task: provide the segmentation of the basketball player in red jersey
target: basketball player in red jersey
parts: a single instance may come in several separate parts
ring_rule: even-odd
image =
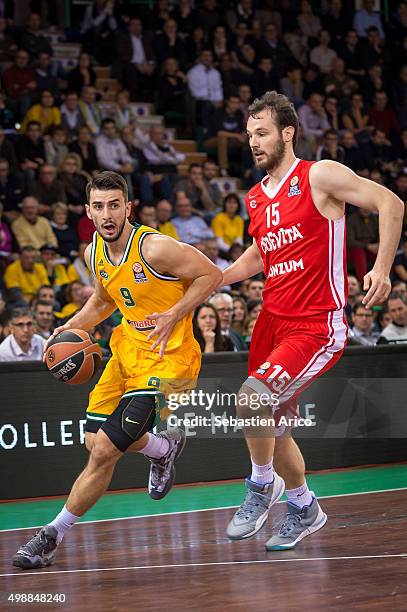
[[[242,539],[252,536],[265,524],[271,506],[287,491],[288,513],[279,530],[266,543],[266,550],[284,550],[293,548],[303,538],[321,528],[328,519],[306,484],[304,460],[286,425],[289,418],[295,415],[298,395],[318,377],[334,365],[342,354],[346,342],[347,328],[343,310],[347,300],[345,227],[345,202],[379,213],[380,244],[374,268],[364,277],[365,306],[370,307],[385,300],[391,289],[389,274],[401,234],[404,206],[399,198],[382,186],[358,176],[348,168],[334,161],[324,160],[315,163],[297,159],[293,151],[298,129],[298,118],[293,106],[286,97],[273,91],[254,101],[249,110],[247,133],[256,166],[267,171],[266,177],[249,191],[245,200],[250,220],[249,232],[254,242],[237,261],[224,271],[223,284],[232,284],[264,271],[266,280],[263,296],[263,307],[253,333],[248,364],[249,376],[240,391],[237,412],[241,418],[254,417],[249,401],[260,396],[270,402],[261,415],[269,418],[270,428],[246,427],[245,434],[252,462],[252,474],[246,481],[248,494],[228,525],[227,534],[230,539]]]

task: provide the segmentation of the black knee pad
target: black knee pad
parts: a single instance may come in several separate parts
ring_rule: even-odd
[[[121,399],[116,409],[103,424],[101,428],[106,434],[112,442],[120,451],[125,452],[131,444],[139,439],[154,427],[157,411],[157,399],[155,395],[149,394],[137,394],[132,396],[126,397]]]

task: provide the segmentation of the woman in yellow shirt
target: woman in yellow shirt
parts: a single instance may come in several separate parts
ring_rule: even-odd
[[[223,212],[218,213],[213,219],[211,225],[218,242],[219,248],[223,251],[228,251],[233,244],[236,243],[243,244],[244,223],[243,220],[239,214],[241,206],[239,198],[236,193],[230,193],[223,198]]]
[[[49,130],[48,129],[53,126],[61,125],[61,117],[60,110],[54,104],[54,98],[51,92],[47,90],[44,90],[41,95],[41,102],[31,107],[25,115],[21,128],[21,133],[25,133],[28,123],[32,121],[36,121],[40,123],[43,131]]]

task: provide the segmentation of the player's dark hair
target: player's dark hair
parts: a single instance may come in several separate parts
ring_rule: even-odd
[[[88,205],[90,200],[90,193],[92,189],[97,189],[103,191],[114,190],[118,190],[122,191],[126,204],[128,201],[128,187],[125,179],[119,174],[113,171],[102,171],[93,177],[86,185],[86,193]]]
[[[293,146],[295,146],[297,142],[297,138],[299,122],[298,117],[293,104],[290,101],[287,96],[280,94],[275,91],[268,91],[262,97],[254,99],[256,100],[248,108],[249,116],[256,118],[259,113],[265,110],[269,110],[272,115],[275,119],[276,124],[280,131],[287,127],[294,127]]]

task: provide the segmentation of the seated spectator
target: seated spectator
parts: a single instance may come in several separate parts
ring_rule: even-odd
[[[94,225],[92,220],[85,214],[81,216],[78,222],[77,231],[80,242],[86,243],[86,245],[92,242],[93,236],[96,229]]]
[[[407,297],[407,283],[403,281],[399,280],[392,283],[392,293],[393,293],[400,296]]]
[[[244,124],[246,124],[249,114],[248,110],[253,96],[252,91],[250,85],[246,84],[241,84],[238,88],[238,95],[240,103],[239,104],[239,110],[242,112]]]
[[[35,71],[35,77],[37,88],[37,92],[41,94],[42,92],[47,91],[51,92],[52,96],[55,97],[59,96],[59,84],[57,76],[55,76],[52,66],[52,56],[50,53],[43,51],[38,56]]]
[[[19,118],[23,118],[32,104],[33,96],[36,90],[36,83],[34,71],[29,65],[30,56],[25,49],[19,49],[15,56],[15,63],[4,71],[2,78],[2,83],[5,91],[8,97],[8,101],[13,111],[18,113]]]
[[[85,194],[87,179],[82,171],[82,165],[80,156],[75,153],[68,153],[60,166],[59,179],[64,189],[66,196],[66,201],[71,211],[80,216],[84,211],[84,202],[86,198]]]
[[[244,223],[242,217],[240,216],[241,208],[240,200],[236,193],[228,193],[223,200],[223,211],[217,214],[213,219],[211,225],[213,231],[217,239],[218,247],[226,253],[235,242],[243,244]]]
[[[396,277],[400,280],[406,282],[407,280],[407,237],[404,235],[402,245],[402,252],[395,257],[394,264],[394,272]]]
[[[183,41],[179,35],[177,22],[173,19],[168,19],[164,24],[162,32],[155,38],[154,45],[155,55],[158,65],[160,65],[169,57],[177,59],[182,69],[184,69],[186,62],[186,56]]]
[[[360,45],[356,31],[353,28],[347,31],[344,42],[338,49],[339,56],[345,63],[349,76],[356,79],[365,76],[365,70],[361,60],[361,52]]]
[[[85,124],[79,128],[78,139],[70,144],[69,149],[70,152],[78,154],[81,159],[82,164],[82,168],[87,174],[91,175],[99,170],[99,165],[97,157],[95,145],[93,143],[93,138],[90,130]]]
[[[208,49],[203,49],[199,57],[198,63],[189,70],[187,74],[187,80],[190,93],[197,105],[196,112],[198,123],[200,125],[206,126],[210,116],[214,109],[222,107],[223,99],[223,90],[221,76],[218,70],[213,67],[213,57],[212,52]]]
[[[384,41],[381,40],[379,30],[374,26],[372,26],[367,29],[367,37],[363,41],[360,48],[361,56],[361,62],[364,68],[367,69],[371,66],[377,64],[383,65],[384,64],[388,64],[390,59],[384,45]]]
[[[351,105],[348,110],[345,110],[342,118],[344,127],[352,132],[355,137],[357,137],[360,142],[366,142],[373,128],[373,127],[369,125],[369,117],[367,112],[364,107],[362,94],[356,92],[351,95]]]
[[[102,65],[108,65],[114,54],[114,36],[118,26],[118,21],[115,14],[114,7],[114,2],[100,0],[96,0],[93,5],[86,6],[84,17],[81,25],[80,34],[84,36],[85,48],[93,53],[97,62]]]
[[[390,141],[386,137],[384,132],[379,129],[373,129],[372,134],[371,141],[365,144],[363,148],[364,156],[367,161],[368,167],[369,169],[376,168],[383,170],[392,169],[392,161],[396,157]]]
[[[84,303],[87,301],[84,297],[82,291],[84,287],[83,283],[79,281],[73,281],[65,287],[65,294],[66,304],[59,313],[57,313],[58,318],[62,318],[62,319],[70,317],[83,307]]]
[[[375,93],[373,100],[373,107],[370,108],[368,113],[369,119],[369,124],[384,132],[386,138],[389,138],[400,135],[401,131],[401,126],[393,109],[388,107],[388,97],[385,91],[379,91]]]
[[[24,196],[24,183],[21,174],[10,172],[8,159],[0,158],[0,202],[6,215],[5,215],[10,221],[15,219],[18,213],[18,206],[21,202]]]
[[[330,125],[330,128],[337,132],[343,129],[342,114],[338,107],[338,103],[337,99],[333,96],[326,96],[324,107],[327,114],[327,118]]]
[[[323,27],[330,32],[333,42],[335,48],[339,47],[343,41],[344,33],[348,31],[352,24],[352,20],[348,6],[344,7],[342,0],[331,0],[329,7],[324,13],[322,19]]]
[[[234,7],[227,11],[226,16],[227,24],[233,32],[239,23],[245,23],[248,29],[251,30],[254,22],[258,20],[260,16],[259,12],[253,7],[253,0],[241,0],[240,2],[236,3]]]
[[[273,62],[271,58],[261,58],[257,64],[257,66],[251,78],[251,87],[254,97],[260,97],[266,91],[278,90],[279,86],[279,82],[273,66]]]
[[[41,53],[44,52],[52,54],[52,49],[48,39],[42,32],[41,23],[41,17],[39,13],[32,12],[29,16],[26,28],[23,29],[21,41],[21,45],[31,56],[36,57]]]
[[[364,38],[367,36],[367,31],[369,27],[374,26],[379,30],[380,38],[384,40],[385,37],[380,15],[378,12],[374,11],[374,7],[375,3],[374,0],[363,0],[363,9],[358,10],[355,14],[353,20],[353,26],[359,37]]]
[[[233,298],[233,311],[232,326],[231,324],[232,329],[238,333],[238,334],[243,335],[243,330],[244,322],[248,314],[246,302],[242,297],[237,296]]]
[[[321,139],[325,131],[330,128],[326,112],[323,106],[324,99],[323,96],[317,93],[312,93],[305,104],[301,107],[298,112],[299,119],[302,127],[303,137],[314,144]]]
[[[87,125],[93,135],[97,135],[99,133],[102,121],[102,116],[97,102],[96,101],[96,89],[92,86],[84,86],[81,91],[81,96],[79,102],[79,106],[86,125]]]
[[[107,118],[103,120],[101,128],[101,134],[97,137],[95,142],[98,161],[99,165],[104,169],[117,171],[130,176],[134,170],[133,161],[124,144],[118,135],[115,123],[112,119]]]
[[[243,116],[239,108],[239,99],[236,95],[227,99],[225,109],[220,109],[214,114],[209,126],[207,134],[207,138],[204,143],[205,149],[217,148],[218,160],[220,167],[220,172],[227,175],[229,167],[229,150],[242,150],[247,144],[247,138],[243,121]]]
[[[130,103],[130,96],[127,90],[123,89],[116,93],[114,109],[111,117],[114,121],[118,130],[121,131],[122,129],[130,124],[137,124],[137,115],[133,107]]]
[[[145,225],[154,229],[158,229],[157,225],[158,226],[155,207],[151,204],[143,204],[137,209],[138,217],[138,221],[141,225]]]
[[[295,146],[295,156],[301,159],[310,161],[315,159],[315,157],[312,146],[308,141],[303,138],[303,133],[301,125],[299,125],[297,135],[297,142]],[[253,181],[253,184],[258,181],[262,179],[265,173],[259,178],[256,177]],[[258,170],[255,168],[257,175]]]
[[[210,186],[204,177],[202,167],[198,164],[194,163],[189,165],[188,172],[188,176],[178,180],[173,189],[173,197],[176,199],[177,192],[184,192],[191,201],[194,211],[204,211],[209,212],[214,211],[216,207],[216,203],[213,199],[211,193]]]
[[[43,357],[43,353],[45,341],[41,336],[35,333],[35,323],[32,311],[28,308],[21,307],[12,310],[9,321],[10,335],[6,337],[0,345],[0,362],[31,361],[41,361]]]
[[[206,36],[204,28],[200,24],[194,27],[191,33],[186,39],[184,43],[186,56],[188,60],[188,66],[193,66],[206,46]]]
[[[58,310],[59,304],[56,300],[56,296],[55,291],[53,287],[49,285],[42,285],[37,291],[31,302],[31,305],[34,306],[38,301],[42,301],[46,303],[52,305],[53,311]]]
[[[0,200],[0,273],[2,272],[6,263],[9,259],[12,253],[13,249],[13,238],[11,232],[7,223],[2,220],[3,210],[3,205]]]
[[[39,171],[38,179],[34,183],[28,193],[39,201],[40,207],[40,212],[49,212],[52,204],[59,201],[62,202],[67,202],[67,197],[63,183],[57,178],[57,171],[56,167],[49,164],[44,164]]]
[[[317,93],[323,96],[325,89],[325,80],[320,73],[318,67],[311,64],[306,66],[303,73],[304,87],[304,100],[307,100],[312,94]]]
[[[179,6],[172,10],[170,14],[171,18],[177,22],[179,31],[183,34],[188,34],[192,32],[194,26],[197,22],[197,14],[196,10],[192,8],[192,4],[191,0],[180,0]]]
[[[236,62],[232,58],[230,53],[223,54],[217,67],[220,73],[222,82],[223,95],[226,99],[232,95],[237,95],[237,89],[239,85],[247,84],[248,76],[238,67]]]
[[[149,36],[143,34],[143,28],[141,20],[135,17],[129,20],[127,31],[118,34],[116,45],[116,57],[117,59],[115,71],[116,75],[130,92],[131,96],[140,99],[140,93],[142,98],[147,100],[151,98],[154,87],[155,57],[152,43]]]
[[[407,126],[407,62],[401,68],[399,74],[399,79],[396,79],[393,84],[392,93],[393,105],[402,126],[405,127]],[[407,9],[406,12],[407,15]]]
[[[177,240],[180,240],[176,229],[174,225],[170,220],[172,216],[173,212],[171,203],[164,199],[158,201],[156,206],[157,228],[160,232]]]
[[[74,260],[72,264],[68,267],[67,272],[70,284],[75,281],[80,281],[84,286],[88,286],[93,284],[93,279],[90,271],[86,264],[84,256],[85,251],[88,243],[82,241],[79,245],[79,249],[78,256]]]
[[[46,157],[44,142],[40,123],[33,121],[27,125],[25,134],[21,136],[17,142],[17,157],[21,168],[27,176],[31,179],[36,176],[36,174],[41,166],[45,163]]]
[[[91,65],[91,56],[87,53],[81,53],[76,67],[68,72],[67,77],[69,90],[79,93],[84,86],[94,86],[96,81],[96,74]]]
[[[367,346],[371,346],[376,344],[380,334],[378,331],[374,330],[374,324],[373,311],[371,308],[367,308],[362,302],[357,302],[352,309],[352,326],[348,333],[348,337],[356,344]]]
[[[311,3],[306,0],[301,1],[301,11],[297,18],[297,22],[300,29],[303,34],[308,37],[308,40],[312,42],[317,40],[317,38],[322,26],[319,18],[313,14]]]
[[[315,65],[317,65],[319,69],[322,74],[328,74],[331,69],[333,60],[337,57],[337,53],[330,47],[331,37],[328,31],[323,29],[319,33],[319,44],[312,49],[310,53],[310,62]]]
[[[352,321],[351,316],[352,310],[356,303],[360,302],[363,298],[361,290],[361,286],[358,280],[354,275],[348,274],[347,278],[348,286],[348,298],[347,303],[345,307],[345,312],[349,323],[353,322]]]
[[[121,131],[121,139],[125,146],[128,154],[131,158],[133,167],[133,173],[132,177],[133,181],[133,185],[135,192],[135,197],[139,197],[144,202],[151,202],[154,200],[152,178],[147,171],[147,161],[143,153],[143,151],[134,144],[137,140],[135,136],[135,128],[133,124],[128,124]]]
[[[253,278],[248,280],[246,291],[246,298],[249,307],[249,302],[254,300],[258,300],[262,301],[262,295],[264,288],[264,281]]]
[[[57,167],[60,166],[68,153],[67,138],[67,133],[65,129],[60,126],[57,126],[50,131],[50,135],[45,140],[45,146],[46,160],[47,164]]]
[[[56,288],[66,285],[69,281],[64,263],[62,263],[60,258],[57,257],[57,247],[50,245],[43,245],[40,250],[41,256],[41,261],[46,269],[50,285]]]
[[[357,173],[367,168],[368,165],[364,155],[363,150],[359,146],[352,131],[344,130],[342,137],[342,146],[344,150],[344,158],[343,163]]]
[[[57,250],[60,255],[68,259],[71,259],[78,255],[79,240],[75,229],[67,223],[68,217],[68,206],[62,202],[57,202],[51,206],[52,212],[50,224],[58,242]]]
[[[204,0],[201,7],[198,11],[198,18],[197,16],[198,23],[203,24],[207,32],[211,32],[217,25],[224,24],[224,10],[218,4],[218,0]]]
[[[316,160],[328,159],[336,161],[340,163],[344,163],[345,159],[345,151],[343,147],[339,144],[339,139],[338,132],[334,129],[328,129],[324,134],[324,139],[323,144],[318,147],[316,154]]]
[[[345,63],[341,58],[338,57],[333,60],[331,70],[329,74],[327,74],[324,80],[326,94],[333,96],[340,101],[350,97],[353,92],[357,91],[358,85],[356,81],[347,74]]]
[[[21,128],[21,133],[25,133],[28,124],[34,121],[40,124],[42,130],[45,131],[52,127],[57,126],[61,124],[61,116],[59,108],[54,105],[54,97],[50,91],[44,90],[41,95],[41,100],[39,104],[36,104],[30,108],[24,118]]]
[[[216,238],[209,238],[194,244],[195,248],[196,248],[202,252],[222,271],[226,269],[229,265],[227,261],[223,258],[219,256],[219,247]],[[231,285],[222,285],[216,289],[221,292],[225,291],[230,293],[231,289]]]
[[[45,268],[42,263],[36,263],[36,250],[30,246],[26,246],[21,249],[21,256],[7,267],[4,274],[4,282],[8,291],[8,302],[19,304],[24,303],[29,303],[37,291],[41,286],[49,284],[47,273]]]
[[[15,148],[13,144],[7,137],[3,126],[0,119],[0,158],[3,158],[7,160],[11,171],[15,172],[19,169],[17,159]],[[1,93],[0,98],[1,100]]]
[[[68,92],[65,97],[65,100],[61,107],[61,127],[72,137],[76,137],[82,126],[85,126],[85,120],[79,105],[78,93],[74,92]]]
[[[181,241],[189,244],[193,244],[213,237],[213,232],[206,224],[204,220],[198,216],[193,215],[192,205],[190,199],[182,192],[178,192],[177,195],[175,208],[176,216],[171,220],[176,229],[179,237]]]
[[[400,295],[391,293],[388,299],[387,306],[388,312],[391,317],[391,323],[385,327],[382,331],[377,344],[400,341],[405,342],[407,341],[407,297]]]
[[[286,76],[281,79],[281,85],[280,83],[281,92],[289,98],[297,109],[304,103],[304,84],[301,73],[301,68],[297,64],[293,64],[287,68]]]
[[[202,353],[210,353],[222,351],[235,351],[233,341],[226,335],[221,333],[221,327],[219,315],[214,305],[208,303],[204,303],[196,308],[193,318],[193,333],[200,346]]]
[[[401,172],[397,175],[391,190],[406,204],[407,202],[407,168]]]
[[[40,206],[38,200],[34,197],[28,196],[23,199],[21,210],[21,214],[12,224],[12,231],[21,249],[26,246],[30,246],[38,250],[45,244],[52,244],[57,247],[57,239],[48,221],[45,217],[39,215]]]
[[[377,183],[377,184],[384,185],[384,182],[383,175],[380,170],[376,169],[374,169],[370,171],[369,179],[373,181]]]
[[[219,62],[224,54],[228,54],[231,50],[231,46],[230,41],[227,36],[226,29],[223,25],[218,25],[212,33],[211,48],[215,63]]]
[[[186,77],[184,73],[179,69],[179,64],[177,59],[173,57],[169,57],[164,62],[162,66],[161,76],[157,86],[157,112],[164,115],[167,124],[171,125],[186,124],[186,96],[187,92]]]
[[[222,195],[221,191],[217,183],[213,182],[215,178],[219,177],[219,170],[217,164],[212,159],[208,159],[202,164],[203,176],[207,183],[207,187],[212,199],[215,203],[218,208],[221,205]]]
[[[249,349],[255,325],[257,321],[259,314],[249,314],[244,321],[243,330],[242,336],[246,345]]]
[[[361,80],[360,89],[364,99],[371,101],[373,98],[376,92],[382,91],[387,88],[386,77],[383,73],[383,66],[375,64],[370,67],[369,68],[365,77]]]
[[[248,350],[241,336],[237,332],[232,329],[233,307],[233,299],[228,293],[217,293],[212,297],[210,298],[209,303],[215,307],[219,316],[222,336],[225,336],[231,340],[234,346],[234,351]]]
[[[36,333],[40,336],[45,340],[49,339],[53,332],[55,327],[55,323],[53,309],[53,305],[45,301],[38,300],[32,307],[33,312],[35,321],[36,329]]]
[[[157,125],[153,125],[150,129],[150,141],[143,146],[143,152],[148,162],[148,168],[151,172],[159,174],[163,172],[176,172],[176,165],[184,161],[185,159],[185,154],[178,152],[169,144],[164,139],[165,134],[163,126]]]
[[[368,270],[368,264],[373,265],[377,255],[379,244],[379,235],[378,216],[365,209],[358,208],[355,212],[348,217],[346,221],[347,239],[348,261],[353,263],[358,280],[362,283],[365,276]]]
[[[3,70],[6,65],[7,65],[14,60],[15,54],[17,50],[17,46],[14,40],[9,31],[7,19],[3,15],[0,18],[0,64]]]
[[[277,68],[278,72],[277,77],[280,78],[284,75],[289,64],[291,64],[294,60],[293,55],[279,35],[278,28],[272,23],[268,23],[265,28],[265,32],[259,44],[256,44],[255,50],[258,57],[265,57],[269,58],[273,61],[273,65]]]

